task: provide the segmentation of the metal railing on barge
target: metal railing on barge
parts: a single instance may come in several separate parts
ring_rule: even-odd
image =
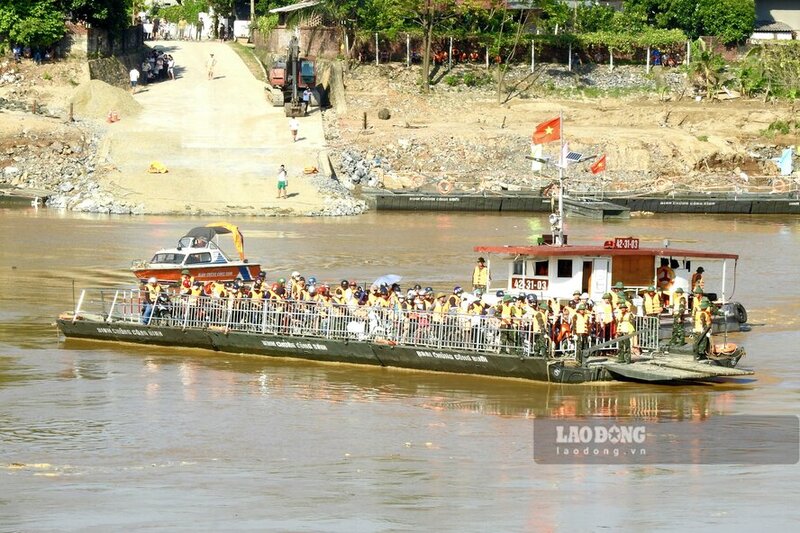
[[[437,313],[432,310],[404,309],[375,305],[337,304],[332,301],[254,300],[247,298],[218,298],[207,296],[175,296],[167,302],[151,304],[152,312],[145,312],[146,304],[142,291],[135,289],[83,289],[73,315],[72,321],[84,319],[113,323],[177,327],[183,329],[219,328],[224,330],[283,337],[309,337],[353,341],[376,341],[422,348],[460,350],[473,352],[506,353],[528,356],[575,358],[577,343],[574,335],[558,336],[558,325],[550,318],[543,333],[534,333],[533,319],[529,317],[515,318],[512,325],[504,325],[499,315],[471,315],[459,308],[446,313]],[[659,345],[659,317],[636,317],[634,321],[636,332],[633,344],[644,351],[657,350]],[[605,338],[601,327],[593,327],[584,347],[598,354],[607,354],[619,349],[613,338]]]

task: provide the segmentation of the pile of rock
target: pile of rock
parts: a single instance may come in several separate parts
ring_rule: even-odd
[[[24,78],[21,74],[17,73],[13,70],[9,70],[11,71],[3,72],[0,76],[0,86],[21,82]]]
[[[382,183],[381,175],[391,171],[391,167],[387,159],[376,155],[368,158],[362,153],[356,149],[348,148],[338,153],[337,162],[337,174],[346,187],[351,188],[356,185],[365,185],[371,187],[380,187]]]
[[[10,187],[48,191],[52,192],[45,202],[45,206],[87,212],[125,214],[141,212],[141,206],[133,206],[114,198],[112,194],[100,191],[100,187],[95,178],[98,164],[96,155],[99,134],[86,125],[65,126],[54,121],[51,133],[46,134],[23,130],[11,143],[7,141],[0,155],[0,182]]]
[[[306,213],[311,216],[352,216],[364,213],[368,208],[365,202],[357,199],[352,196],[349,189],[338,180],[318,175],[309,178],[311,183],[318,189],[320,195],[326,197],[325,205],[321,210]]]

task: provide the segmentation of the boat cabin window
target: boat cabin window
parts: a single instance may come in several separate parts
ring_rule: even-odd
[[[189,254],[187,258],[185,264],[189,264],[210,263],[211,261],[211,254],[207,252],[197,253]]]
[[[181,264],[185,256],[186,255],[174,253],[158,253],[153,256],[150,262],[153,264]]]
[[[557,267],[557,276],[560,278],[571,278],[573,274],[573,261],[570,259],[559,259]]]
[[[524,261],[522,260],[515,260],[513,263],[513,274],[516,275],[523,275],[524,265]]]
[[[534,275],[536,276],[547,277],[549,274],[549,261],[536,261],[534,264]]]

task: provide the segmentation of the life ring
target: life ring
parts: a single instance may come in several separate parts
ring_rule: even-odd
[[[447,195],[453,190],[454,186],[453,182],[447,179],[443,179],[437,184],[437,189],[440,194]]]
[[[724,344],[715,344],[713,348],[713,353],[717,355],[730,355],[736,352],[738,346],[733,343],[726,343]]]
[[[772,192],[777,193],[784,193],[788,191],[788,184],[782,179],[779,178],[774,180],[772,184],[773,190]]]
[[[417,188],[421,187],[424,185],[425,179],[424,177],[420,176],[415,176],[412,180],[413,185]]]
[[[657,282],[660,288],[665,291],[670,289],[673,283],[675,276],[674,271],[668,266],[660,266],[657,270]]]
[[[555,192],[556,192],[557,188],[555,184],[551,184],[542,189],[542,193],[541,193],[543,197],[548,197],[552,198],[556,196]]]
[[[666,190],[669,186],[669,182],[667,179],[663,178],[659,178],[655,183],[655,189],[660,191],[661,190]]]

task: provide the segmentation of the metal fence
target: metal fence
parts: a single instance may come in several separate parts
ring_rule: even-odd
[[[549,357],[575,358],[579,342],[575,336],[563,333],[558,319],[548,321],[545,332],[534,332],[533,318],[517,318],[505,326],[498,315],[475,315],[454,309],[447,313],[437,313],[431,310],[336,304],[330,299],[326,301],[258,300],[229,298],[179,296],[163,303],[147,304],[140,290],[85,289],[75,309],[74,321],[82,318],[112,322],[179,327],[183,329],[212,327],[265,335],[314,337],[341,340],[374,341],[418,347]],[[658,317],[635,317],[640,349],[649,350],[658,348]],[[618,347],[607,329],[593,328],[583,343],[584,349],[596,347],[593,353],[614,352]]]

